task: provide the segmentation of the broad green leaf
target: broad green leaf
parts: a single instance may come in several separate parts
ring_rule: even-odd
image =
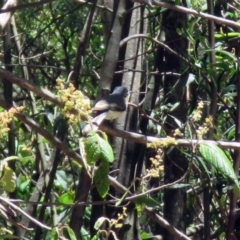
[[[114,160],[114,156],[112,148],[108,141],[104,139],[99,136],[99,142],[101,149],[101,154],[102,160],[107,162],[112,163]]]
[[[61,203],[67,204],[75,202],[74,201],[74,194],[71,192],[67,192],[63,194],[59,197],[58,201]]]
[[[200,146],[200,152],[204,159],[208,162],[220,173],[224,176],[232,180],[235,184],[237,192],[239,192],[238,194],[240,193],[240,189],[237,177],[236,177],[232,164],[222,149],[219,148],[216,144],[210,143],[201,143]]]
[[[99,194],[102,198],[105,198],[108,193],[109,189],[109,184],[108,177],[106,177],[101,180],[101,181],[97,186],[97,190]]]
[[[107,162],[113,162],[114,160],[114,156],[112,148],[106,139],[104,139],[97,134],[96,132],[93,132],[86,138],[85,143],[86,157],[88,164],[93,165],[96,161],[100,159]]]
[[[93,165],[96,161],[100,159],[101,155],[101,151],[98,140],[98,134],[94,132],[90,133],[88,137],[87,137],[85,141],[85,145],[86,157],[88,164]]]
[[[66,229],[67,227],[68,234],[71,240],[77,240],[77,239],[74,232],[71,228],[67,226]]]
[[[107,194],[109,190],[109,183],[108,178],[109,168],[109,164],[105,162],[105,164],[103,161],[102,166],[101,166],[95,171],[94,178],[94,183],[96,184],[97,190],[99,194],[102,198],[106,197]]]
[[[3,187],[5,191],[9,192],[13,192],[15,190],[16,186],[16,175],[14,171],[10,168],[9,167],[5,167],[3,173],[3,175],[0,181],[0,183]]]

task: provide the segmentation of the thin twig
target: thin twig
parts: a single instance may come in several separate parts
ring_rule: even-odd
[[[18,211],[25,216],[35,223],[43,228],[48,229],[46,230],[51,230],[51,228],[45,225],[33,218],[22,210],[22,209],[17,206],[16,205],[9,201],[9,199],[5,198],[1,196],[0,195],[0,200],[11,206],[13,208]]]
[[[240,24],[234,21],[233,21],[219,17],[217,17],[213,15],[205,13],[192,9],[191,9],[184,7],[176,5],[163,2],[155,1],[157,0],[152,0],[152,4],[158,6],[170,9],[181,12],[193,15],[198,17],[202,17],[209,20],[223,24],[227,25],[225,26],[230,26],[238,28],[240,28]],[[137,0],[134,1],[137,2]]]

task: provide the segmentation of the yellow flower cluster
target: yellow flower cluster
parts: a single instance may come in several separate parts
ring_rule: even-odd
[[[197,122],[201,120],[202,116],[202,112],[204,105],[202,101],[200,102],[199,102],[196,110],[194,111],[192,116],[193,122]]]
[[[173,145],[177,145],[178,143],[175,138],[173,138],[168,136],[163,140],[161,140],[149,143],[147,145],[148,148],[156,148],[154,149],[161,148],[166,148]]]
[[[128,209],[125,207],[123,207],[123,212],[121,215],[119,212],[118,217],[117,219],[111,219],[110,222],[111,227],[120,228],[122,227],[123,223],[122,223],[127,216],[126,210]]]
[[[21,106],[22,107],[12,108],[7,111],[8,110],[6,110],[2,112],[0,112],[0,137],[2,137],[4,133],[8,132],[10,129],[9,130],[8,125],[12,120],[15,114],[20,112],[25,108]]]
[[[203,140],[203,136],[206,135],[209,130],[209,129],[213,127],[213,119],[211,115],[210,117],[206,118],[202,126],[199,126],[197,130],[196,129],[197,139],[201,140],[202,138]],[[202,118],[202,110],[204,106],[203,101],[199,102],[196,110],[195,111],[192,116],[193,122],[199,122]]]
[[[196,129],[197,137],[200,141],[206,133],[207,135],[207,133],[209,130],[209,129],[213,127],[213,119],[211,115],[210,117],[206,118],[204,124],[203,122],[203,126],[199,126],[197,130]]]
[[[178,128],[174,130],[173,136],[176,137],[183,137],[183,134]]]
[[[68,123],[71,124],[77,124],[81,121],[86,120],[88,119],[91,112],[90,101],[88,98],[86,98],[82,92],[78,90],[77,91],[71,82],[68,87],[69,88],[65,88],[65,86],[62,80],[58,78],[56,81],[57,82],[57,86],[56,87],[58,91],[58,94],[60,101],[64,103],[64,106],[62,110],[63,115],[68,119]]]
[[[163,162],[163,153],[162,148],[166,148],[173,145],[177,145],[178,144],[175,138],[174,138],[167,136],[166,139],[157,141],[155,142],[148,143],[147,146],[149,148],[153,148],[157,150],[157,153],[155,157],[154,158],[150,158],[151,163],[152,161],[151,168],[146,170],[149,176],[154,177],[159,177],[160,171],[161,173],[164,169]]]
[[[163,152],[159,147],[157,150],[157,154],[154,158],[150,158],[150,160],[152,163],[151,168],[146,170],[149,176],[154,177],[152,178],[156,178],[159,177],[160,171],[161,173],[164,169],[163,160]]]

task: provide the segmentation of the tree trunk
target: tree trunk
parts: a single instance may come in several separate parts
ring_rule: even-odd
[[[167,130],[168,129],[167,135],[171,135],[173,130],[180,127],[177,122],[185,123],[186,119],[186,100],[185,96],[186,76],[182,75],[180,76],[166,75],[163,77],[164,89],[165,105],[169,105],[179,103],[179,105],[172,111],[169,110],[165,124]],[[165,189],[164,194],[164,218],[174,227],[183,232],[186,230],[185,222],[186,192],[186,188],[177,188],[173,189]],[[177,30],[186,27],[186,15],[182,13],[178,13],[174,11],[168,10],[163,15],[162,25],[165,36],[166,44],[173,50],[183,56],[187,56],[187,40],[178,34]],[[166,151],[165,162],[165,184],[178,180],[186,171],[188,166],[187,161],[177,148],[173,148]],[[177,56],[173,55],[166,50],[164,51],[165,63],[165,72],[182,73],[185,67],[185,63]],[[174,240],[173,236],[169,232],[165,230],[163,236],[163,240]]]

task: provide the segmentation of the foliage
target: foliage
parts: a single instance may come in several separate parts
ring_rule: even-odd
[[[2,95],[0,114],[0,178],[1,196],[10,201],[4,202],[0,198],[0,238],[14,238],[19,230],[24,237],[30,239],[99,239],[103,236],[118,238],[131,230],[144,239],[164,234],[163,227],[172,233],[162,219],[166,220],[171,209],[166,209],[165,192],[170,191],[174,200],[175,193],[184,192],[186,201],[184,206],[176,203],[173,207],[177,218],[180,210],[187,210],[180,225],[173,227],[195,239],[201,239],[202,216],[207,212],[201,206],[209,205],[209,218],[211,234],[217,239],[224,239],[231,231],[240,239],[240,229],[234,221],[234,231],[229,230],[234,202],[232,191],[239,197],[240,189],[237,174],[239,145],[230,145],[239,143],[239,56],[239,31],[227,23],[215,22],[215,29],[209,29],[208,19],[181,12],[186,18],[186,25],[181,25],[177,20],[179,12],[164,8],[130,1],[121,9],[122,4],[112,6],[108,3],[100,5],[99,1],[83,1],[59,0],[39,6],[28,6],[15,11],[11,29],[7,29],[1,36],[0,53],[1,67],[13,72],[8,77],[0,75],[3,80],[0,86]],[[84,125],[91,122],[93,102],[110,89],[121,84],[135,89],[127,114],[113,128],[124,128],[135,133],[116,132],[108,136],[98,129],[85,136],[80,135]],[[226,4],[221,1],[213,1],[216,16],[237,22],[239,18],[239,3]],[[186,1],[187,7],[205,13],[210,11],[206,0]],[[169,27],[177,29],[171,41],[165,41]],[[211,194],[206,205],[201,194],[207,190]],[[182,49],[179,42],[184,39],[189,49]],[[227,149],[221,150],[221,141],[229,144]],[[22,211],[27,213],[27,218],[38,221],[31,225]],[[123,44],[123,40],[132,35],[136,36]],[[10,48],[6,48],[6,39],[11,39]],[[168,86],[170,77],[174,78],[174,84]],[[14,82],[14,78],[25,79],[20,83]],[[184,1],[176,0],[175,4],[182,6]],[[9,92],[5,83],[13,83]],[[172,62],[176,57],[179,61],[176,66]],[[214,47],[209,39],[211,35],[214,39]],[[7,61],[9,50],[11,61]],[[96,188],[98,196],[93,195]],[[169,65],[174,65],[170,72]],[[172,22],[171,13],[175,16]],[[140,146],[144,141],[149,143]],[[187,231],[180,226],[186,226]],[[195,233],[189,233],[193,228]]]

